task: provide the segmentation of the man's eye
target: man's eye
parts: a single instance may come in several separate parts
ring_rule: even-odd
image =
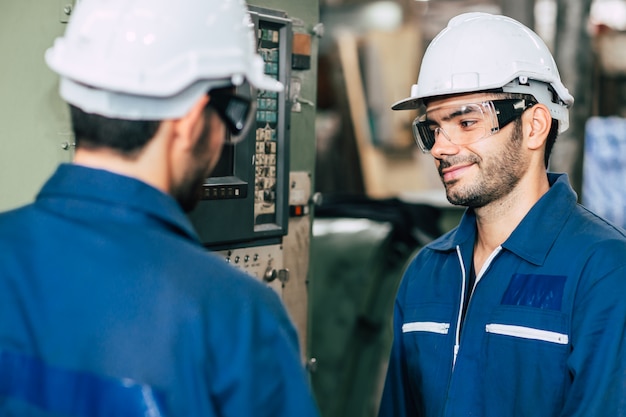
[[[464,120],[460,122],[460,126],[463,128],[467,129],[468,128],[474,127],[477,125],[478,121],[476,120]]]

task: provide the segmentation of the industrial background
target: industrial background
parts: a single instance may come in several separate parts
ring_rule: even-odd
[[[205,210],[192,215],[201,235],[207,234],[207,249],[218,251],[229,261],[272,286],[280,294],[298,330],[312,385],[323,417],[363,417],[376,415],[390,343],[390,321],[394,295],[405,263],[420,247],[451,228],[463,212],[448,204],[430,159],[415,148],[410,130],[411,112],[392,112],[389,105],[406,95],[417,77],[420,60],[427,44],[452,16],[469,10],[506,14],[534,28],[554,52],[564,83],[576,98],[569,131],[557,140],[550,169],[568,173],[581,202],[622,226],[626,226],[626,80],[626,0],[430,0],[250,0],[269,73],[274,70],[289,88],[279,98],[268,97],[257,115],[256,172],[250,174],[251,207],[234,201],[234,211],[208,199]],[[0,18],[0,53],[3,58],[0,82],[0,212],[28,203],[59,163],[72,161],[73,143],[67,108],[58,95],[58,79],[44,63],[44,52],[64,30],[77,0],[3,2]],[[257,222],[247,230],[245,222],[225,217],[228,210],[237,216],[239,208],[261,219],[272,213],[271,228]],[[67,261],[72,262],[72,247],[67,247]],[[261,262],[247,261],[260,254]],[[266,165],[259,168],[259,154]]]

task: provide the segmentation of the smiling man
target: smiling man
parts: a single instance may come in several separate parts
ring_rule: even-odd
[[[626,414],[626,233],[578,205],[566,175],[546,172],[550,154],[558,133],[568,129],[568,110],[574,100],[562,83],[554,60],[541,38],[512,18],[473,12],[455,17],[427,48],[412,96],[393,105],[394,110],[421,109],[413,124],[415,139],[421,150],[432,155],[450,203],[468,207],[458,227],[422,249],[407,269],[396,298],[394,317],[394,339],[379,416],[461,417],[472,416],[512,417],[613,416]]]

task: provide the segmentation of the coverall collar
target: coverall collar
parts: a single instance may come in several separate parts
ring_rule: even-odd
[[[577,197],[570,185],[567,174],[556,174],[548,173],[550,188],[530,210],[508,238],[501,246],[514,253],[527,261],[537,265],[543,264],[552,246],[576,204]],[[439,251],[449,251],[475,240],[476,230],[476,219],[473,209],[467,209],[462,218],[458,227],[440,239],[427,246]]]
[[[91,168],[74,164],[60,164],[52,176],[42,188],[36,199],[36,204],[46,204],[48,210],[55,210],[54,198],[62,196],[66,199],[98,202],[105,205],[110,205],[113,210],[115,206],[143,213],[148,217],[159,222],[192,240],[199,241],[197,235],[188,219],[179,205],[172,197],[153,187],[137,179],[117,174],[104,170]],[[57,207],[58,210],[71,210],[71,207]]]

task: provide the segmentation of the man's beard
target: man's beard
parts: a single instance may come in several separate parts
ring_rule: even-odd
[[[191,212],[202,198],[203,188],[203,184],[206,177],[206,167],[199,167],[193,171],[190,171],[186,179],[173,193],[175,198],[183,210],[187,213]]]
[[[194,209],[202,197],[203,189],[203,184],[213,167],[209,167],[211,157],[208,153],[210,129],[210,118],[207,110],[205,113],[205,122],[201,133],[193,147],[192,152],[192,158],[190,158],[189,165],[182,181],[172,190],[172,194],[183,210],[188,213]]]
[[[474,154],[464,157],[452,157],[441,161],[438,168],[441,178],[443,178],[442,170],[453,165],[467,162],[474,163],[480,168],[479,177],[472,184],[455,186],[457,182],[462,180],[456,180],[444,184],[448,200],[451,204],[476,208],[482,207],[500,199],[505,196],[516,186],[527,169],[528,163],[520,152],[522,140],[521,124],[517,122],[514,126],[514,130],[500,155],[493,157],[487,161]]]

